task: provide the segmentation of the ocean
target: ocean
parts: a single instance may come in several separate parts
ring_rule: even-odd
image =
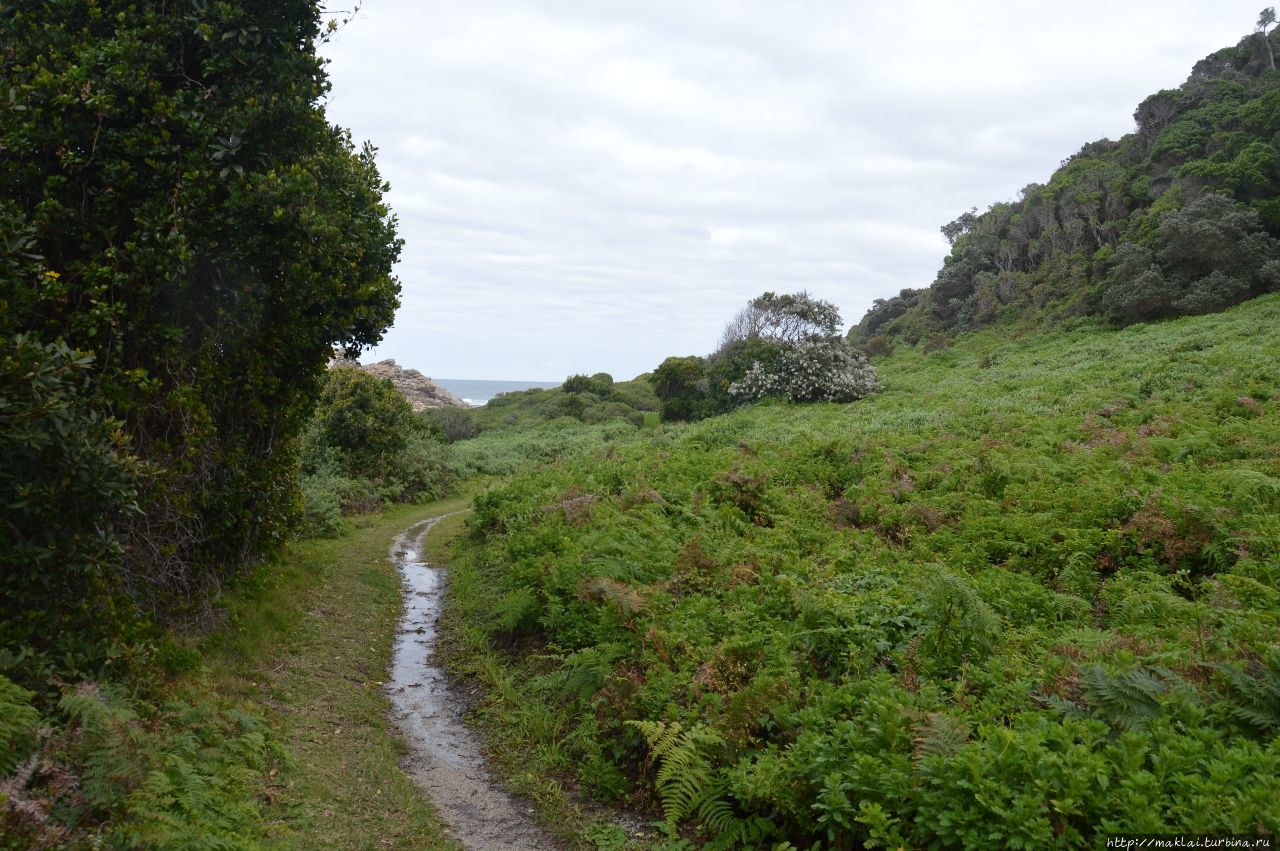
[[[475,408],[483,406],[491,399],[501,393],[525,390],[537,387],[549,389],[560,386],[560,382],[516,381],[512,380],[476,380],[433,378],[434,383],[458,396]]]

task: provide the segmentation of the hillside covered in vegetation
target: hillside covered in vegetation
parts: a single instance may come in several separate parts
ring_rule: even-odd
[[[853,404],[765,405],[600,448],[595,454],[537,468],[480,497],[453,571],[455,667],[491,686],[484,712],[522,768],[664,816],[672,838],[709,840],[709,847],[1096,847],[1105,833],[1251,832],[1280,830],[1280,461],[1279,296],[1272,295],[1216,315],[1156,324],[1009,339],[1004,333],[976,332],[945,351],[903,350],[876,363],[885,391]]]
[[[1136,131],[1116,141],[1104,139],[1086,144],[1044,183],[1026,185],[1016,200],[996,203],[980,214],[975,207],[941,228],[952,248],[932,285],[877,301],[850,334],[870,352],[885,351],[898,339],[914,342],[1013,321],[1029,326],[1094,316],[1121,323],[1214,311],[1280,287],[1280,77],[1276,70],[1274,12],[1265,9],[1256,32],[1198,62],[1183,86],[1150,95],[1135,110]]]
[[[932,286],[881,301],[846,335],[835,306],[804,293],[759,295],[732,321],[711,355],[668,357],[648,376],[571,375],[560,388],[500,396],[483,409],[416,412],[389,380],[327,364],[335,346],[355,353],[379,342],[398,308],[400,239],[373,156],[325,117],[326,74],[315,45],[343,25],[315,2],[156,4],[51,2],[0,13],[0,510],[0,847],[441,847],[448,840],[400,768],[382,689],[401,596],[386,545],[429,502],[460,526],[465,501],[479,492],[452,560],[446,656],[473,696],[495,756],[541,804],[585,794],[647,814],[666,834],[650,848],[1095,848],[1107,834],[1280,832],[1280,92],[1272,9],[1248,38],[1199,62],[1184,85],[1144,100],[1133,135],[1087,144],[1044,184],[942,227],[953,248]],[[636,846],[637,836],[603,819],[576,838],[604,850]]]

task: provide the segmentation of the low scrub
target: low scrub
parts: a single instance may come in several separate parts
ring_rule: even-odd
[[[391,383],[354,367],[338,367],[327,375],[317,409],[302,439],[300,487],[303,505],[302,534],[309,536],[335,536],[346,529],[348,516],[376,511],[390,503],[423,503],[443,498],[454,491],[458,483],[454,460],[442,432],[417,416]]]
[[[1106,833],[1273,833],[1280,828],[1280,524],[1280,376],[1256,366],[1280,360],[1280,297],[1266,297],[1221,314],[1117,331],[1063,333],[1014,342],[994,334],[969,335],[942,350],[905,349],[877,364],[885,391],[856,405],[767,405],[687,426],[670,426],[526,472],[478,499],[453,570],[453,665],[497,685],[480,710],[530,771],[564,774],[596,796],[651,809],[672,843],[692,840],[710,847],[1096,847]]]
[[[265,831],[261,795],[282,756],[261,719],[236,710],[214,710],[206,703],[190,703],[175,697],[154,704],[131,697],[118,687],[88,683],[66,691],[49,719],[31,707],[32,695],[0,675],[0,825],[6,849],[97,847],[126,848],[260,848]]]

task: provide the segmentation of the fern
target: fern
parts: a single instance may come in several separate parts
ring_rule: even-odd
[[[22,688],[0,674],[0,776],[7,776],[35,749],[37,737],[36,731],[40,720],[39,712],[30,704],[34,693]]]
[[[536,678],[534,685],[539,691],[552,695],[561,700],[570,702],[586,699],[604,687],[614,672],[614,661],[620,653],[614,645],[601,645],[582,649],[565,656],[543,654],[538,657],[556,661],[560,663],[556,670]]]
[[[1166,691],[1165,683],[1145,669],[1136,668],[1117,674],[1109,673],[1099,664],[1082,671],[1083,692],[1088,705],[1094,716],[1114,727],[1127,730],[1140,730],[1161,714],[1161,704],[1157,697]]]
[[[721,745],[723,741],[719,734],[701,726],[687,730],[678,722],[636,720],[626,722],[641,731],[659,765],[656,783],[662,804],[668,838],[676,839],[678,823],[696,812],[701,817],[713,817],[723,828],[724,810],[712,804],[725,792],[723,783],[716,778],[710,762],[702,751],[703,747]]]
[[[1215,476],[1227,485],[1230,492],[1240,496],[1246,496],[1257,506],[1261,506],[1267,499],[1280,497],[1280,480],[1255,470],[1245,467],[1234,467],[1218,471]]]
[[[512,635],[530,631],[536,626],[538,617],[541,613],[541,603],[535,592],[527,588],[520,588],[506,593],[494,605],[494,616],[498,630]]]
[[[1235,702],[1228,710],[1232,717],[1263,735],[1273,735],[1280,732],[1280,672],[1257,665],[1250,666],[1255,670],[1250,671],[1224,664],[1218,664],[1213,666],[1224,678]]]
[[[723,797],[707,798],[699,810],[699,816],[705,826],[713,833],[714,837],[703,847],[709,851],[726,851],[730,849],[753,848],[760,847],[760,841],[776,833],[773,822],[768,819],[758,816],[742,819],[735,813],[732,806]]]
[[[929,712],[913,725],[912,743],[913,747],[913,761],[918,771],[923,760],[934,755],[948,759],[967,743],[969,732],[968,725],[963,721],[943,713]]]
[[[107,807],[122,799],[145,779],[148,769],[146,763],[150,756],[140,719],[118,689],[106,686],[84,684],[61,698],[59,706],[77,727],[75,746],[76,758],[83,763],[81,779],[84,796],[94,806]]]

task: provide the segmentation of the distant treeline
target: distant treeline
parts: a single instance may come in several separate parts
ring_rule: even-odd
[[[1179,315],[1209,313],[1280,287],[1280,76],[1274,67],[1275,31],[1264,33],[1275,17],[1264,10],[1256,32],[1198,62],[1184,85],[1146,97],[1135,112],[1136,131],[1118,140],[1093,141],[1063,162],[1047,183],[1026,185],[1016,201],[996,203],[980,214],[975,207],[941,228],[952,247],[932,286],[877,301],[849,335],[872,354],[888,350],[896,338],[913,343],[1010,321],[1036,324],[1089,316],[1124,324]]]

